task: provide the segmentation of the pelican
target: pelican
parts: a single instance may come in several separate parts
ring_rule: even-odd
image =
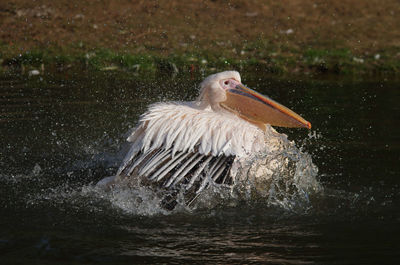
[[[297,127],[311,129],[311,124],[293,111],[271,99],[249,88],[242,84],[240,74],[236,71],[226,71],[208,76],[200,85],[200,94],[196,101],[186,102],[161,102],[150,105],[147,111],[141,117],[135,129],[127,140],[131,142],[131,146],[116,175],[103,180],[98,184],[109,187],[117,183],[134,181],[148,184],[168,192],[163,202],[166,208],[174,208],[177,194],[183,194],[186,204],[190,205],[202,191],[213,184],[226,185],[234,185],[236,180],[235,175],[238,164],[245,160],[253,154],[264,149],[267,143],[264,139],[266,126]]]

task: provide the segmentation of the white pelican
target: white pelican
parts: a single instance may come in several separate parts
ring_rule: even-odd
[[[168,208],[173,208],[176,204],[175,200],[178,193],[183,193],[186,203],[190,204],[197,196],[203,190],[213,183],[224,185],[231,185],[235,183],[234,169],[240,161],[265,148],[264,132],[267,124],[275,126],[311,128],[311,124],[294,112],[269,98],[243,85],[239,73],[235,71],[225,71],[207,77],[200,85],[200,96],[194,102],[166,102],[156,103],[150,106],[147,112],[142,115],[136,128],[128,138],[132,145],[116,175],[100,182],[100,184],[108,186],[125,181],[139,180],[150,185],[155,185],[168,192],[168,196],[164,198],[163,204]]]

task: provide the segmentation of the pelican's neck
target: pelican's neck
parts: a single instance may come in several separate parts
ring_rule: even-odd
[[[206,100],[201,99],[199,98],[198,100],[194,101],[194,104],[193,105],[197,107],[199,109],[204,110],[209,107],[210,107],[210,105],[208,101]]]

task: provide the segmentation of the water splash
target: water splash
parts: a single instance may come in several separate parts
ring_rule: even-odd
[[[109,208],[131,215],[140,215],[151,216],[160,214],[164,215],[180,212],[190,212],[218,207],[234,207],[243,203],[250,205],[259,204],[277,207],[291,211],[304,211],[310,207],[310,196],[320,193],[323,189],[317,178],[318,169],[313,163],[310,155],[298,148],[293,141],[289,141],[286,135],[278,133],[271,127],[267,127],[265,135],[266,149],[251,155],[245,159],[239,159],[233,164],[232,173],[234,180],[234,185],[222,185],[213,183],[197,197],[191,205],[187,207],[183,194],[178,194],[177,199],[178,204],[171,212],[162,207],[160,202],[165,198],[166,192],[141,183],[139,178],[136,183],[130,181],[130,185],[125,185],[121,183],[109,191],[98,187],[93,183],[87,184],[87,178],[93,179],[92,168],[99,164],[104,164],[104,159],[116,163],[110,155],[101,155],[91,156],[90,166],[85,166],[85,161],[78,165],[74,163],[73,168],[69,167],[66,172],[66,179],[61,176],[53,178],[54,171],[48,172],[47,168],[36,164],[28,174],[22,174],[7,178],[4,176],[0,179],[8,185],[15,185],[19,183],[24,186],[18,194],[24,194],[23,200],[28,207],[46,204],[57,205],[61,207],[68,203],[74,207],[86,208],[91,211],[104,211]],[[47,185],[47,179],[64,179],[63,184]],[[72,180],[78,180],[84,178],[86,182],[76,183]],[[40,191],[35,190],[31,187],[40,187]]]
[[[213,194],[218,194],[221,199],[226,201],[229,196],[237,201],[245,201],[250,204],[254,202],[261,202],[269,206],[273,205],[281,207],[286,210],[304,210],[310,206],[310,196],[322,192],[323,188],[317,178],[318,169],[313,163],[310,155],[297,148],[294,142],[288,140],[286,135],[276,132],[272,127],[268,127],[265,135],[266,149],[254,154],[249,157],[236,160],[233,166],[232,171],[235,181],[233,187],[226,187],[216,184],[212,185]],[[208,199],[202,199],[203,204]],[[233,204],[231,199],[228,204]],[[225,192],[221,191],[225,188]]]
[[[227,207],[234,206],[244,201],[250,204],[254,202],[261,202],[269,206],[272,205],[281,207],[286,210],[303,210],[310,205],[310,195],[321,192],[323,189],[317,178],[318,169],[313,163],[310,155],[297,148],[294,142],[288,140],[286,135],[276,132],[272,127],[268,127],[265,135],[266,149],[241,159],[236,160],[232,168],[232,173],[234,180],[234,185],[223,185],[212,182],[210,186],[199,195],[194,202],[187,206],[183,194],[177,194],[177,205],[172,212],[189,211],[204,209],[210,209],[217,206],[226,205]],[[109,201],[112,205],[130,214],[149,215],[171,213],[160,206],[169,192],[156,189],[143,184],[139,179],[135,181],[130,180],[129,185],[122,183],[108,191],[104,191],[99,188],[87,187],[83,192],[87,195],[91,193],[96,196],[100,196],[104,199]]]

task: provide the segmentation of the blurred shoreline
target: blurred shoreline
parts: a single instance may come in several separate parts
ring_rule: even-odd
[[[16,69],[28,72],[33,69],[55,68],[65,70],[77,65],[103,71],[129,71],[137,73],[212,71],[227,69],[249,69],[274,74],[307,75],[335,75],[370,76],[383,75],[396,76],[400,71],[400,4],[395,0],[380,1],[334,0],[306,2],[298,0],[284,1],[239,0],[235,1],[121,1],[42,1],[12,0],[0,4],[0,72]]]

